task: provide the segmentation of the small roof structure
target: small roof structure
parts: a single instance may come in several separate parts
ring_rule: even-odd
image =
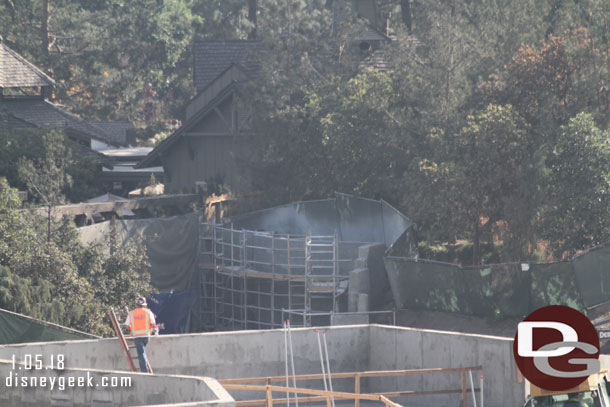
[[[12,97],[0,99],[0,109],[12,116],[12,121],[9,117],[8,128],[38,127],[54,127],[69,131],[81,138],[93,138],[117,146],[118,144],[108,139],[108,135],[99,128],[80,118],[63,110],[58,106],[39,97]]]
[[[89,122],[91,124],[99,129],[107,135],[107,140],[117,145],[123,146],[127,146],[135,144],[133,133],[135,129],[134,125],[128,121],[118,121],[114,122]]]
[[[233,64],[238,63],[248,76],[252,76],[260,69],[259,54],[262,50],[263,46],[261,42],[257,40],[208,40],[196,42],[193,49],[194,59],[194,80],[195,86],[198,92],[202,91]]]
[[[55,84],[54,80],[24,58],[0,41],[0,88],[14,88],[37,87],[53,87]]]
[[[100,153],[111,158],[119,160],[124,158],[125,159],[130,159],[134,158],[136,159],[140,159],[147,156],[153,149],[152,147],[130,147],[128,148],[111,149],[101,150]]]

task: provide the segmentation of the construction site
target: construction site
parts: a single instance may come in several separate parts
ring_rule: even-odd
[[[225,223],[202,222],[200,231],[201,313],[206,329],[256,329],[279,328],[286,319],[290,319],[294,326],[330,325],[332,317],[347,317],[346,313],[368,315],[371,300],[382,297],[390,286],[383,265],[383,254],[387,252],[412,254],[415,250],[410,220],[383,201],[374,201],[337,193],[332,199],[301,202],[238,216]]]
[[[115,311],[110,312],[117,338],[89,338],[37,321],[18,321],[16,316],[0,313],[4,325],[12,328],[15,337],[0,347],[0,374],[3,378],[0,407],[9,406],[263,406],[284,405],[425,406],[522,406],[528,394],[527,384],[514,363],[512,347],[516,324],[532,309],[555,301],[582,309],[600,325],[608,322],[606,292],[583,280],[603,277],[607,247],[594,250],[565,264],[505,264],[466,269],[452,264],[418,260],[414,223],[387,203],[338,193],[330,199],[300,202],[249,213],[225,217],[217,205],[216,210],[157,220],[119,220],[82,228],[82,238],[92,242],[104,228],[113,227],[124,240],[154,232],[156,240],[148,245],[153,283],[170,297],[186,292],[182,305],[168,305],[158,316],[166,331],[150,340],[147,350],[151,374],[136,372],[133,339],[122,334]],[[65,386],[85,377],[93,384],[89,386]],[[602,367],[610,366],[610,359],[601,355]],[[171,274],[162,264],[172,263]],[[117,386],[99,386],[107,381]]]

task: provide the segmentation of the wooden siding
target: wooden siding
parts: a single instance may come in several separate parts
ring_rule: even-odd
[[[164,166],[170,170],[166,185],[171,193],[188,192],[195,190],[196,182],[201,181],[210,182],[221,176],[224,184],[229,186],[233,191],[245,191],[249,189],[249,181],[247,175],[240,168],[240,160],[250,149],[251,137],[235,136],[209,136],[205,137],[185,137],[175,143],[164,158]]]
[[[232,101],[230,96],[227,100],[223,101],[204,118],[194,126],[191,129],[188,133],[222,133],[231,134],[232,132],[231,126],[232,108]]]

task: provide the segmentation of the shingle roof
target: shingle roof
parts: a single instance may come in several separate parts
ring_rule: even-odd
[[[35,66],[4,44],[0,42],[0,88],[38,87],[39,86],[45,87],[54,86],[55,82]]]
[[[105,141],[109,141],[107,136],[103,131],[84,120],[63,110],[59,107],[38,97],[36,98],[0,98],[0,109],[17,119],[30,125],[38,127],[54,127],[66,130],[71,130],[78,133],[83,136]],[[13,119],[13,127],[23,127],[14,125],[15,121]]]
[[[248,75],[255,74],[259,69],[258,55],[262,48],[262,44],[260,41],[248,40],[229,40],[225,41],[201,41],[194,44],[194,78],[195,86],[198,92],[202,90],[218,77],[222,73],[234,63],[238,63]]]
[[[107,139],[116,143],[122,146],[127,146],[131,144],[130,136],[129,132],[135,128],[131,122],[125,121],[117,121],[115,122],[89,122],[93,125],[99,129],[107,135]]]

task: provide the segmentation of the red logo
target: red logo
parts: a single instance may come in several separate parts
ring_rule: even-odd
[[[553,305],[541,308],[531,313],[519,325],[514,339],[513,350],[516,363],[520,371],[530,382],[544,390],[553,391],[563,391],[571,389],[577,386],[587,379],[589,375],[599,372],[600,364],[598,359],[600,351],[598,335],[595,328],[586,316],[574,309],[566,306]]]

